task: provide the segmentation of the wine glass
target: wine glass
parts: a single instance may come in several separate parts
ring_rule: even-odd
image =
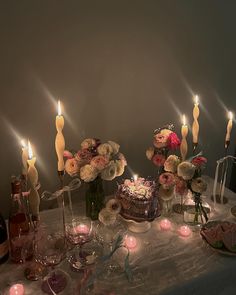
[[[66,237],[69,242],[73,245],[76,246],[70,251],[69,255],[68,260],[73,270],[80,270],[89,265],[92,264],[96,257],[92,250],[83,250],[82,246],[92,240],[92,222],[90,218],[82,216],[78,216],[80,217],[73,217],[70,222],[66,222]]]
[[[35,238],[35,257],[36,261],[47,268],[51,268],[51,270],[43,279],[41,287],[42,291],[48,294],[52,294],[61,292],[66,288],[67,282],[67,277],[65,273],[60,270],[55,270],[54,267],[60,263],[65,257],[66,250],[66,246],[65,239],[63,233],[52,227],[48,227],[47,225],[41,225],[38,230],[37,234]]]

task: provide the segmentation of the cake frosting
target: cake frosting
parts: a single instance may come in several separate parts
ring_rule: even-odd
[[[142,178],[138,178],[136,181],[132,180],[126,179],[123,183],[118,186],[118,190],[116,196],[116,198],[120,201],[122,209],[121,210],[121,214],[124,218],[133,220],[138,221],[152,221],[157,215],[157,203],[156,186],[156,182]]]

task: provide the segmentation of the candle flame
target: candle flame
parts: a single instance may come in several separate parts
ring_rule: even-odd
[[[186,125],[186,116],[184,114],[182,119],[183,125]]]
[[[230,121],[231,120],[233,119],[233,113],[231,111],[228,113],[228,117]]]
[[[194,101],[197,106],[199,103],[199,96],[197,95],[194,96]]]
[[[27,148],[26,144],[24,139],[21,140],[21,145],[23,148]]]
[[[62,114],[61,107],[61,103],[59,99],[58,102],[58,116],[61,116]]]
[[[28,141],[28,153],[29,159],[32,159],[33,157],[33,153],[30,141]]]
[[[138,174],[134,174],[133,176],[134,182],[136,182],[138,178]]]

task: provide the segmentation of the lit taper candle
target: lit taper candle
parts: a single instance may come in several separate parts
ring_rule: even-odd
[[[225,148],[227,149],[230,143],[230,139],[233,123],[233,113],[231,112],[229,112],[228,115],[229,120],[227,126],[225,141]]]
[[[26,144],[24,140],[22,138],[21,142],[22,150],[22,175],[26,176],[27,174],[28,166],[27,162],[28,158],[28,149]]]
[[[186,136],[187,138],[188,132],[188,127],[186,123],[186,119],[185,115],[183,115],[183,119],[182,123],[183,123],[181,130],[182,138],[180,147],[181,157],[183,162],[186,158],[186,157],[188,150],[188,146]]]
[[[39,208],[40,200],[39,195],[37,190],[38,180],[38,172],[36,168],[35,169],[36,158],[33,154],[32,148],[30,143],[28,140],[28,161],[27,159],[28,165],[29,165],[27,177],[28,175],[28,181],[30,189],[29,198],[29,202],[32,216],[36,218],[38,217],[39,213]]]
[[[198,144],[199,127],[198,118],[200,113],[199,108],[199,99],[198,95],[195,95],[194,100],[193,117],[192,133],[193,139],[193,146],[194,150],[195,150]]]
[[[63,156],[65,148],[65,140],[62,132],[64,125],[64,118],[61,111],[61,107],[60,100],[58,102],[58,114],[56,117],[56,127],[57,133],[55,141],[55,147],[58,159],[58,171],[64,171],[64,160]]]

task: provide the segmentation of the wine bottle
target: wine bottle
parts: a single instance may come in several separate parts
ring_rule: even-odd
[[[7,261],[9,256],[9,251],[8,238],[6,224],[4,219],[0,212],[0,264],[1,264]]]
[[[11,207],[9,221],[9,231],[10,253],[10,257],[13,262],[20,263],[29,258],[30,253],[31,252],[27,251],[27,257],[23,257],[23,248],[27,246],[28,248],[28,243],[30,243],[29,237],[30,228],[29,221],[27,217],[26,210],[22,201],[21,182],[20,180],[14,177],[11,183],[12,188],[11,199]]]

